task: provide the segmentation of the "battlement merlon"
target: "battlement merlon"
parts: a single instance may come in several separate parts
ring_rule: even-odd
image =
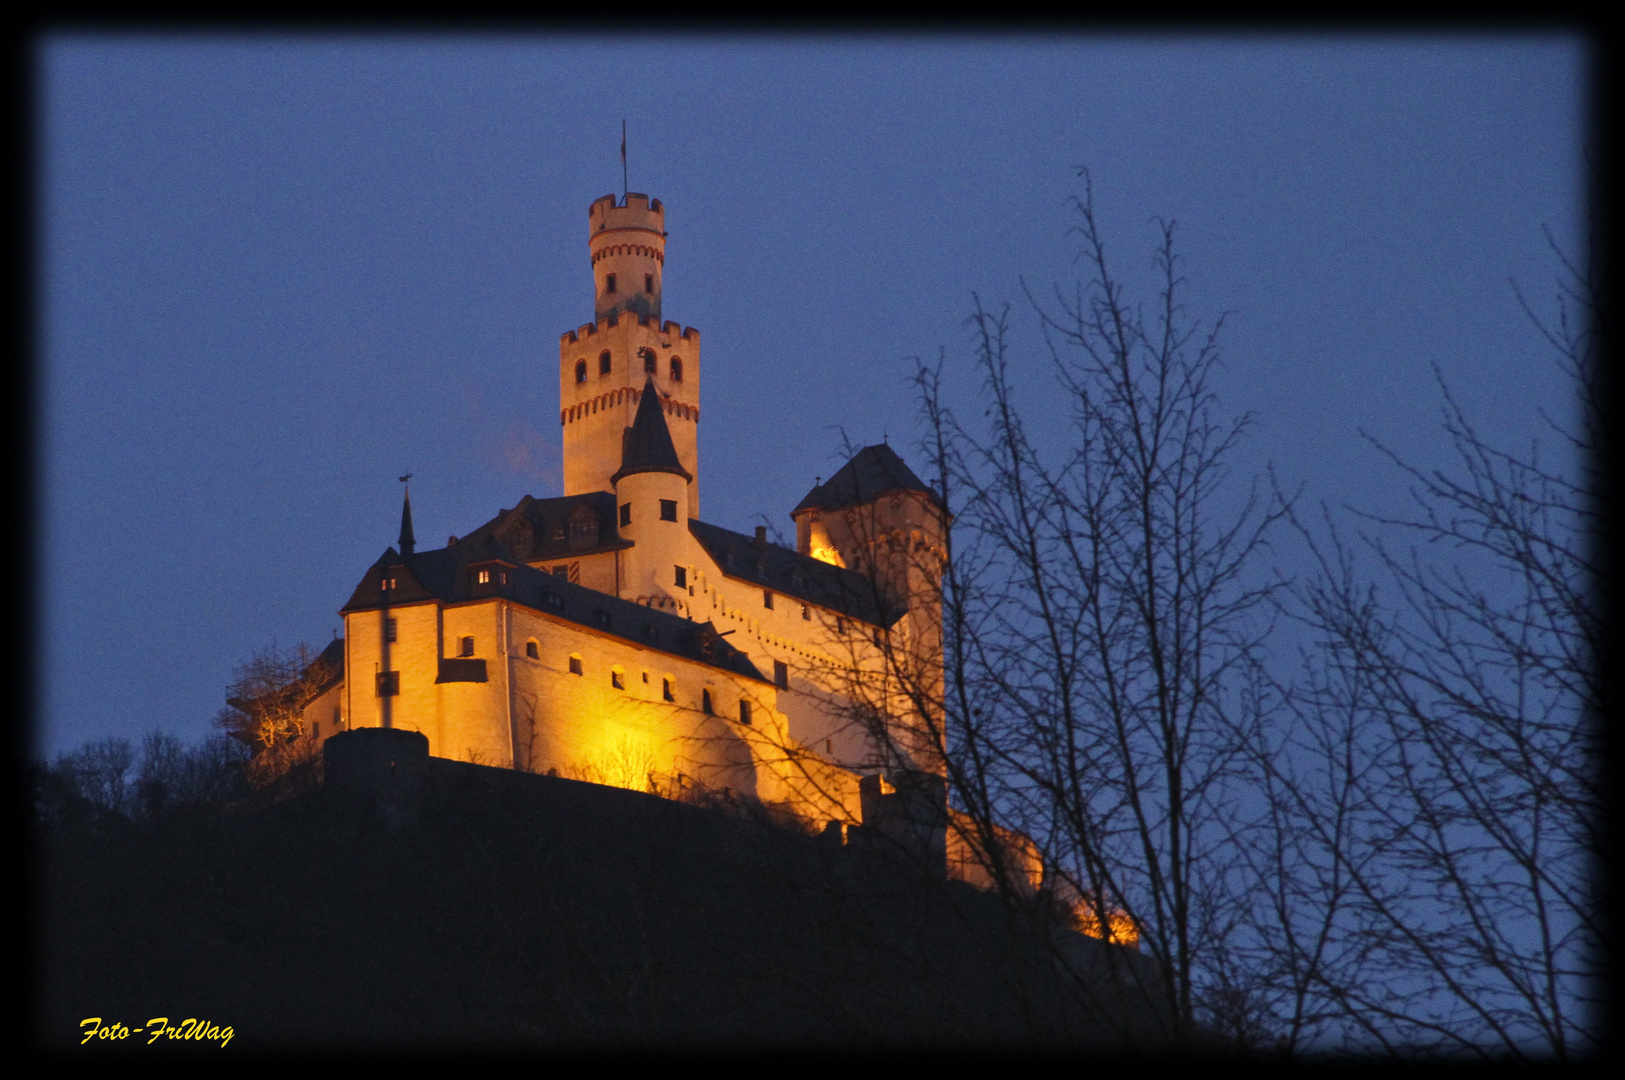
[[[618,203],[614,194],[604,196],[594,201],[589,208],[590,232],[595,236],[600,232],[631,229],[646,231],[664,237],[664,208],[660,201],[642,193],[628,193],[624,202]]]
[[[561,334],[561,350],[579,342],[585,337],[593,336],[625,321],[648,327],[648,323],[621,312],[618,312],[598,318],[595,323],[583,324],[579,328]],[[676,321],[665,321],[661,326],[649,328],[658,336],[683,340],[698,347],[701,332],[695,327],[680,327]]]

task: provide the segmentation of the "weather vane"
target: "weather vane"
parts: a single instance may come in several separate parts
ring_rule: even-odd
[[[405,475],[398,478],[399,482],[406,483],[416,474],[409,473]]]

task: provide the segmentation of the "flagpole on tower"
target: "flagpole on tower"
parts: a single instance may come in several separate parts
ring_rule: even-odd
[[[623,168],[623,198],[622,203],[625,204],[628,190],[627,169],[626,120],[623,117],[623,137],[621,147],[621,153]]]

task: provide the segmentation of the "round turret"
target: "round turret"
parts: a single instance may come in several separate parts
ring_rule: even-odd
[[[589,209],[590,249],[595,285],[595,317],[600,319],[612,313],[626,311],[659,319],[661,311],[661,281],[665,247],[664,208],[659,200],[640,193],[629,193],[620,205],[612,194],[596,200]]]

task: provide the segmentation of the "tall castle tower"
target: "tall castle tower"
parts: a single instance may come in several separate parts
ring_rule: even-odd
[[[589,245],[595,292],[595,321],[560,336],[560,392],[565,496],[614,489],[612,479],[622,465],[624,433],[632,427],[645,386],[652,378],[682,468],[695,479],[687,485],[688,517],[698,517],[697,423],[699,418],[700,332],[661,319],[662,276],[665,251],[664,206],[643,193],[629,193],[621,203],[612,194],[597,199],[589,209]]]

